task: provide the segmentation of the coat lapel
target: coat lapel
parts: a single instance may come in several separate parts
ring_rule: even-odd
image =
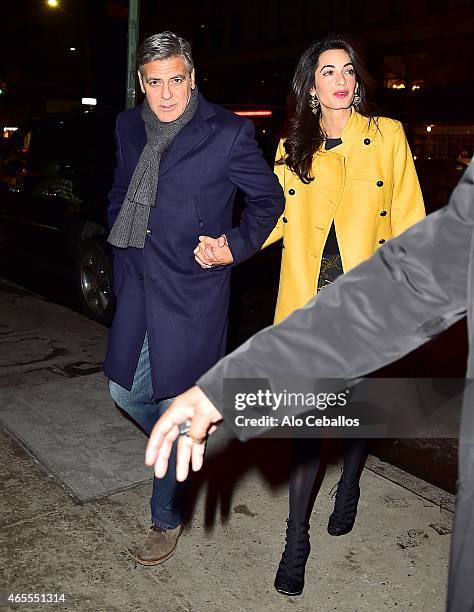
[[[140,129],[134,132],[134,138],[131,142],[131,146],[133,151],[134,161],[134,167],[136,166],[147,141],[147,138],[143,122],[140,123]]]
[[[206,119],[215,114],[210,104],[201,96],[199,96],[199,106],[193,118],[181,131],[176,137],[172,145],[166,154],[160,167],[160,177],[205,139],[213,131]]]

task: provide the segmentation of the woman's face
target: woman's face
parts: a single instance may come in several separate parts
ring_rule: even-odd
[[[322,110],[327,109],[334,109],[336,110],[349,108],[352,104],[357,83],[354,68],[350,57],[346,51],[342,49],[335,49],[323,52],[319,57],[315,73],[315,85],[311,90],[311,94],[315,93],[320,103]]]

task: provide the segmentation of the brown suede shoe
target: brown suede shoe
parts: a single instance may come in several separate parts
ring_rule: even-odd
[[[173,529],[167,530],[157,526],[152,525],[141,548],[139,549],[134,557],[137,562],[143,565],[150,566],[157,565],[164,562],[172,556],[176,549],[178,539],[183,529],[184,525],[182,524]]]

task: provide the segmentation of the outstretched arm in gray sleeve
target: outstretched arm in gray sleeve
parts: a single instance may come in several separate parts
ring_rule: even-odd
[[[196,383],[220,411],[223,405],[223,379],[228,378],[266,378],[277,381],[282,377],[335,378],[350,379],[365,375],[404,356],[462,318],[466,314],[468,277],[474,218],[474,168],[472,165],[465,173],[452,195],[448,206],[434,213],[382,247],[368,260],[339,278],[302,308],[294,312],[278,325],[264,329],[220,361]]]

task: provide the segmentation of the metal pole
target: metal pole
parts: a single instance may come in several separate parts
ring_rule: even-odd
[[[127,54],[127,75],[126,98],[126,110],[127,110],[135,106],[136,100],[136,60],[139,31],[139,6],[140,0],[129,0],[128,29]]]

